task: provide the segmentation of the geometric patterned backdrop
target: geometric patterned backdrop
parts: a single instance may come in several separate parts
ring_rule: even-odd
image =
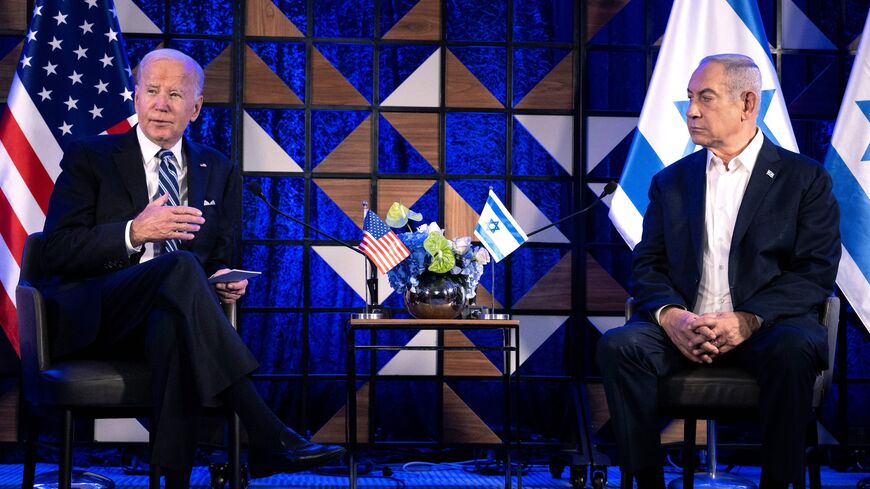
[[[257,181],[273,204],[327,233],[356,244],[361,236],[363,199],[381,215],[397,200],[444,226],[450,236],[470,235],[491,185],[526,231],[541,227],[588,203],[607,181],[619,178],[672,4],[667,0],[617,0],[605,2],[546,0],[114,0],[132,67],[146,52],[160,45],[185,50],[206,68],[203,116],[190,128],[191,138],[210,144],[241,163],[246,182]],[[261,363],[257,385],[285,422],[321,440],[342,439],[346,388],[345,319],[364,305],[363,261],[354,253],[269,212],[263,203],[244,191],[241,267],[264,271],[241,304],[240,332]],[[571,390],[581,381],[588,384],[595,428],[606,425],[607,416],[591,352],[602,331],[619,324],[630,272],[629,252],[607,217],[607,206],[598,206],[579,221],[562,223],[539,235],[496,267],[494,287],[487,269],[478,296],[479,303],[495,302],[521,320],[522,436],[531,442],[565,443],[574,417]],[[865,1],[763,0],[759,3],[800,149],[819,160],[825,153],[867,8]],[[496,441],[501,429],[500,380],[491,377],[502,363],[495,354],[448,359],[443,377],[434,376],[428,358],[402,353],[375,358],[379,374],[401,376],[377,384],[377,415],[369,426],[374,441],[417,440],[451,443]],[[851,443],[867,443],[867,366],[868,332],[849,315],[835,377],[840,388],[828,427],[837,434],[851,433]],[[4,0],[0,18],[0,102],[4,100],[26,31],[32,1]],[[381,277],[379,300],[402,318],[402,300]],[[427,334],[380,334],[378,342],[428,342]],[[485,334],[465,332],[444,339],[456,344],[493,342]],[[359,357],[358,371],[370,373],[368,359]],[[403,374],[422,374],[424,380],[410,380]]]

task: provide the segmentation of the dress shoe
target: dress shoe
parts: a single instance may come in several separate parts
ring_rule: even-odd
[[[164,483],[165,489],[189,489],[190,485],[191,469],[177,469],[161,468],[161,472],[164,478]]]
[[[251,478],[257,478],[266,477],[278,473],[290,473],[303,471],[324,465],[341,457],[345,452],[345,448],[334,445],[322,445],[308,441],[288,428],[280,436],[280,446],[269,449],[250,449],[249,464]]]

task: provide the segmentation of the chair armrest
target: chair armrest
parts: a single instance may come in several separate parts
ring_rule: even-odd
[[[21,365],[25,388],[38,385],[36,379],[41,371],[50,367],[50,362],[45,304],[42,294],[34,287],[22,282],[16,287],[16,297],[20,343]]]
[[[823,388],[826,393],[829,390],[832,382],[834,359],[836,348],[836,344],[839,326],[840,306],[840,299],[836,296],[829,296],[824,302],[821,316],[822,324],[826,327],[827,331],[828,361],[828,366],[822,373],[824,379],[823,384]]]
[[[630,320],[634,313],[636,308],[636,302],[634,298],[630,296],[626,299],[625,310],[625,318],[626,322]]]
[[[223,309],[225,315],[229,321],[232,326],[237,330],[237,303],[222,303],[221,305]]]

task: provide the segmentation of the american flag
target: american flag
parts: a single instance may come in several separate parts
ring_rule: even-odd
[[[374,212],[367,211],[364,219],[363,236],[360,248],[375,264],[379,271],[384,274],[410,255],[409,251],[398,237]]]
[[[135,122],[133,95],[134,85],[112,0],[37,0],[29,29],[23,41],[23,49],[9,92],[6,109],[0,117],[0,267],[0,325],[15,350],[20,350],[14,295],[19,275],[24,241],[28,234],[42,230],[46,211],[66,143],[73,139],[103,133],[126,132]]]

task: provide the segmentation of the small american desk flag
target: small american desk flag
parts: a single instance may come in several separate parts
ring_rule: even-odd
[[[379,271],[384,274],[410,255],[409,251],[398,237],[374,212],[367,211],[364,219],[363,236],[360,248],[375,264]]]
[[[55,0],[37,0],[9,92],[6,109],[0,117],[0,246],[0,325],[14,348],[18,351],[19,343],[14,295],[20,271],[20,262],[26,235],[42,230],[49,199],[58,174],[65,144],[72,139],[102,133],[125,132],[134,123],[133,82],[112,0],[87,0],[74,2]]]

